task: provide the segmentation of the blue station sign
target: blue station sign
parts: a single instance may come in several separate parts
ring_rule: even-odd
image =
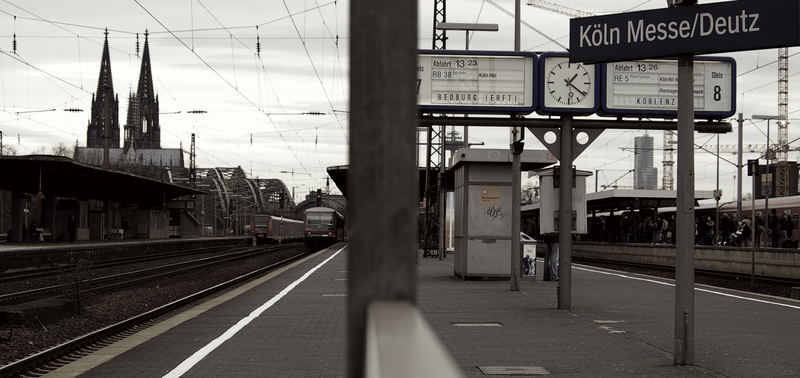
[[[741,0],[652,10],[570,19],[570,62],[594,63],[678,56],[682,54],[703,54],[794,46],[800,45],[800,28],[797,23],[800,18],[800,0]]]

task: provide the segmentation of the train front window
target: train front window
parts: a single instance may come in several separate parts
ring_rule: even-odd
[[[333,225],[333,218],[332,214],[328,213],[309,213],[307,216],[307,224],[310,226],[318,226]]]
[[[263,228],[267,227],[268,220],[268,216],[264,215],[255,215],[254,218],[254,226],[257,228]]]

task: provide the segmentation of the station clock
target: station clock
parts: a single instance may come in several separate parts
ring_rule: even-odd
[[[543,53],[540,58],[540,81],[539,112],[543,114],[555,115],[564,114],[590,114],[596,112],[598,105],[598,94],[597,90],[599,77],[596,65],[586,65],[582,63],[570,63],[567,53]]]

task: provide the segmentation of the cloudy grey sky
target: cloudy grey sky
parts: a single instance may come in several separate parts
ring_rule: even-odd
[[[120,99],[120,121],[124,124],[129,91],[136,88],[140,61],[136,54],[136,32],[143,44],[145,29],[149,30],[151,60],[155,87],[160,99],[162,146],[176,148],[181,144],[188,150],[191,132],[197,135],[198,166],[238,166],[260,178],[280,178],[301,194],[324,185],[325,167],[347,164],[348,122],[348,25],[349,1],[307,0],[279,1],[184,0],[180,1],[128,0],[101,1],[1,0],[0,5],[0,125],[6,146],[11,145],[22,155],[60,143],[84,146],[92,92],[96,91],[104,28],[108,27],[114,85]],[[754,114],[777,114],[777,53],[776,49],[724,55],[737,59],[737,110],[747,118]],[[470,50],[513,50],[513,0],[450,0],[447,4],[447,21],[499,23],[499,33],[476,33],[470,41]],[[633,138],[644,133],[629,130],[604,132],[576,161],[577,168],[601,172],[587,181],[587,188],[610,183],[633,167],[633,153],[619,148],[633,147]],[[548,38],[568,46],[568,17],[525,5],[523,0],[522,19],[547,36],[522,26],[522,49],[535,52],[564,50]],[[566,0],[558,4],[599,14],[665,7],[664,0],[618,0],[614,1]],[[696,156],[697,190],[714,190],[716,178],[716,158],[700,151]],[[484,142],[486,147],[507,148],[508,130],[492,128],[471,128],[470,142]],[[433,1],[419,1],[419,48],[431,48]],[[723,161],[720,165],[720,184],[726,201],[735,197],[735,167]],[[745,121],[745,143],[766,143],[766,121]],[[789,112],[797,110],[800,97],[792,94],[794,75],[800,68],[789,61]],[[464,49],[464,33],[450,32],[447,48]],[[695,134],[696,143],[715,145],[716,138],[705,134]],[[732,134],[720,136],[720,144],[736,144],[736,127]],[[630,173],[617,182],[623,187],[633,185]],[[542,149],[539,143],[529,138],[525,149]],[[661,150],[655,152],[654,161],[661,175]],[[653,132],[656,148],[661,148],[662,132]],[[17,54],[12,53],[12,35],[16,34]],[[770,137],[776,142],[777,129],[773,121]],[[743,192],[748,193],[751,181],[745,176]],[[261,55],[256,55],[256,37],[261,41]],[[80,108],[84,112],[64,112],[64,108]],[[789,127],[789,140],[800,136]],[[191,114],[189,110],[205,110],[206,114]],[[797,161],[797,153],[789,153],[789,160]],[[735,154],[722,155],[735,162]],[[302,114],[320,111],[323,115]]]

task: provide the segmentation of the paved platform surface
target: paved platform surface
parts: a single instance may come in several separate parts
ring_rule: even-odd
[[[522,367],[532,367],[555,376],[586,377],[611,376],[659,376],[800,377],[800,301],[702,287],[696,290],[696,339],[695,366],[679,367],[672,364],[674,288],[669,280],[631,275],[576,265],[573,272],[572,310],[556,310],[557,282],[523,281],[519,292],[511,292],[509,281],[464,281],[453,278],[453,259],[419,259],[418,306],[468,377],[486,377],[481,368],[493,367],[519,373]],[[274,274],[207,302],[62,368],[49,376],[73,376],[83,372],[85,377],[162,377],[188,361],[196,363],[186,367],[183,377],[337,377],[345,374],[346,252],[333,248],[313,256],[279,274]],[[213,343],[228,331],[228,339]],[[270,299],[285,292],[281,300]],[[261,306],[263,313],[252,313]],[[231,326],[239,331],[231,335]]]

